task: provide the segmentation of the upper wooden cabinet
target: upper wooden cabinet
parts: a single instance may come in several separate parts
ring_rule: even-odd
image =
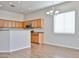
[[[16,24],[15,23],[16,28],[23,28],[23,22],[20,22],[19,21],[15,22]]]
[[[0,28],[23,28],[23,22],[17,21],[5,20],[0,20]]]
[[[44,24],[42,19],[36,19],[38,20],[33,20],[32,23],[32,28],[43,28]]]
[[[21,22],[18,23],[18,28],[23,28],[23,23]]]
[[[4,26],[4,21],[2,20],[0,20],[0,28],[3,28]]]
[[[24,27],[24,28],[28,28],[29,25],[31,25],[31,21],[24,21],[24,25],[23,23]]]
[[[36,19],[34,20],[24,21],[24,28],[28,28],[28,26],[31,26],[31,28],[43,28],[44,24],[43,26],[43,20],[41,19]]]
[[[16,26],[16,21],[13,21],[12,23],[12,27],[15,28]]]
[[[0,20],[0,28],[43,28],[44,24],[43,26],[43,20],[41,19],[34,19],[36,20],[23,21],[18,21],[6,20]]]

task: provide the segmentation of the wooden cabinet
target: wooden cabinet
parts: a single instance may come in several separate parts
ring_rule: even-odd
[[[33,20],[32,23],[32,28],[38,28],[37,25],[37,20]]]
[[[16,24],[16,28],[20,28],[20,22],[17,21]]]
[[[24,28],[29,28],[26,26],[31,25],[32,28],[43,28],[44,24],[43,20],[41,19],[36,19],[34,20],[24,21]]]
[[[23,28],[23,22],[16,21],[14,24],[15,26],[15,28]]]
[[[16,21],[12,21],[12,28],[15,28],[16,26]]]
[[[33,43],[37,43],[41,44],[43,41],[43,32],[33,32],[31,35],[31,42]]]
[[[15,24],[16,27],[14,28],[18,28],[19,26],[17,21]]]
[[[20,22],[19,24],[20,28],[23,28],[23,22]]]
[[[8,26],[8,22],[7,21],[3,21],[3,27],[7,28],[6,27]]]
[[[5,28],[9,27],[9,24],[8,26],[9,22],[10,21],[4,20],[0,20],[0,28]]]
[[[4,21],[2,20],[0,20],[0,28],[3,28],[4,26]]]
[[[23,28],[23,22],[17,21],[5,20],[0,20],[0,28]]]
[[[43,25],[43,20],[41,19],[36,19],[34,20],[24,21],[20,22],[22,21],[18,21],[6,20],[0,20],[0,28],[43,28],[44,24]]]
[[[33,20],[32,23],[32,27],[35,28],[43,28],[44,24],[43,26],[43,20],[39,19],[35,20]]]
[[[23,28],[23,23],[22,22],[18,22],[18,28]]]
[[[8,26],[6,27],[12,28],[12,24],[13,25],[11,21],[8,21]]]
[[[31,21],[24,21],[24,28],[28,28],[29,25],[31,25]]]

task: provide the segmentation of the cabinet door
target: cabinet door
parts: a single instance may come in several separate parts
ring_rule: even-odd
[[[25,21],[24,24],[24,28],[28,28],[28,25],[32,24],[31,23],[31,21]]]
[[[24,27],[25,29],[28,24],[28,21],[25,21],[24,23]]]
[[[12,23],[12,27],[15,28],[16,26],[16,22],[14,20]]]
[[[20,27],[19,26],[19,23],[17,21],[16,23],[16,28]]]
[[[35,28],[35,21],[33,19],[32,24],[32,28]]]
[[[2,20],[0,20],[0,28],[3,28],[4,26],[4,21]]]
[[[16,22],[16,28],[23,28],[23,23],[21,22]]]
[[[37,27],[40,28],[41,28],[41,20],[37,20]]]
[[[12,28],[12,21],[8,21],[8,27],[11,28]]]
[[[43,20],[39,19],[37,20],[33,20],[32,23],[32,27],[35,28],[43,28]]]
[[[18,24],[18,28],[20,28],[20,22],[18,22],[17,26]]]
[[[23,23],[21,22],[19,22],[19,28],[23,28]]]
[[[39,43],[39,38],[38,34],[34,33],[32,35],[32,43]]]
[[[43,33],[41,32],[37,33],[39,32],[35,32],[31,34],[31,38],[32,36],[31,41],[33,43],[37,43],[42,44],[44,38],[43,37]]]
[[[38,23],[37,20],[33,20],[32,23],[32,27],[34,28],[38,28],[37,23]]]
[[[4,22],[4,27],[7,28],[8,28],[8,21],[6,19]]]
[[[42,44],[43,42],[44,36],[43,38],[43,33],[39,33],[39,43]]]
[[[38,21],[37,19],[37,27],[39,28],[43,28],[44,25],[43,20],[39,19]]]

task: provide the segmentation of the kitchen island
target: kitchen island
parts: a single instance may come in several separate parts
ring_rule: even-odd
[[[22,49],[31,47],[31,36],[30,38],[31,34],[30,31],[32,30],[4,30],[2,31],[1,29],[0,34],[0,52],[10,52]]]

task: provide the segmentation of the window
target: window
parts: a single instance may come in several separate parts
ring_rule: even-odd
[[[55,15],[54,16],[54,32],[57,33],[69,33],[74,34],[75,32],[75,11],[72,11],[63,13]]]

